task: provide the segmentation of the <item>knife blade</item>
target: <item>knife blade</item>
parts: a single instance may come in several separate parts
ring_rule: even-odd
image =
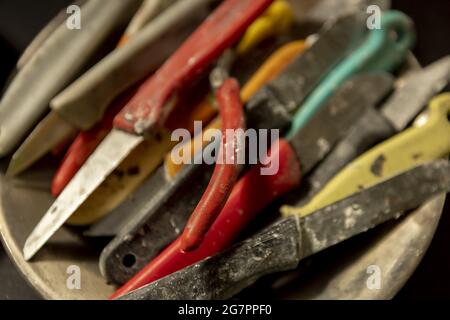
[[[207,68],[229,47],[236,42],[250,24],[271,4],[271,0],[226,0],[212,14],[163,65],[151,78],[144,83],[130,102],[118,115],[115,120],[115,129],[108,135],[47,212],[28,238],[23,248],[25,260],[29,260],[64,223],[87,198],[128,154],[144,140],[143,134],[148,134],[164,123],[176,99],[176,93],[182,87],[198,79]],[[217,34],[223,35],[218,39]]]
[[[280,171],[274,181],[295,181],[290,184],[276,183],[274,189],[270,189],[271,183],[265,180],[271,177],[261,177],[257,167],[253,168],[251,177],[260,180],[261,192],[258,196],[258,209],[249,205],[244,207],[243,214],[236,217],[231,216],[224,220],[237,221],[243,218],[242,228],[249,220],[274,198],[281,195],[298,184],[295,173],[301,168],[303,174],[307,173],[316,163],[326,156],[327,148],[322,147],[325,143],[331,148],[365,109],[373,106],[389,93],[393,82],[392,76],[384,74],[379,75],[367,75],[359,76],[345,84],[310,124],[293,139],[293,147],[288,148],[296,150],[302,162],[298,164],[297,156],[286,162],[288,166],[284,170],[280,159]],[[197,203],[201,194],[197,188],[190,188],[190,183],[183,179],[174,186],[183,191],[183,195],[181,199],[179,193],[173,193],[166,201],[177,208],[176,216],[174,211],[169,211],[165,205],[156,201],[149,203],[145,214],[137,216],[104,250],[100,259],[100,269],[108,281],[114,283],[122,283],[144,267],[158,253],[178,236],[179,230],[183,229],[189,216],[191,204]],[[248,181],[241,184],[245,187],[237,187],[238,193],[234,195],[234,202],[241,197],[251,200],[252,191],[248,190],[251,186]],[[189,165],[183,170],[200,170],[199,175],[206,175],[210,170],[207,164],[197,166]],[[162,234],[152,228],[156,221],[166,226]],[[123,261],[126,256],[134,257],[135,263],[124,265]],[[229,204],[228,210],[231,215],[238,209]],[[251,207],[252,213],[246,213],[247,207]],[[191,179],[198,185],[200,181]],[[269,189],[264,194],[264,188]]]
[[[449,161],[443,160],[419,166],[313,213],[302,219],[297,216],[285,218],[273,224],[257,235],[232,247],[224,252],[204,260],[119,298],[125,300],[183,299],[187,300],[208,299],[229,299],[267,274],[295,269],[301,260],[364,232],[390,220],[399,218],[401,214],[418,207],[435,196],[450,191],[450,166]]]

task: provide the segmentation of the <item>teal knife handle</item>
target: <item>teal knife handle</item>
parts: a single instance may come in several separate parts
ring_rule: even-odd
[[[364,44],[360,47],[352,54],[338,65],[319,85],[305,101],[295,115],[289,132],[287,138],[292,137],[298,130],[302,128],[343,82],[356,73],[365,71],[376,72],[388,72],[392,71],[402,62],[408,51],[412,46],[415,40],[415,36],[413,24],[409,17],[402,13],[397,11],[389,11],[383,14],[380,29],[372,30]]]

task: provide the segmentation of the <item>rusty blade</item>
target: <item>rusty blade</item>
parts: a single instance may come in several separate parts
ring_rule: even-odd
[[[125,300],[175,299],[225,299],[230,298],[255,282],[258,278],[271,273],[294,269],[302,259],[339,243],[395,218],[399,218],[403,213],[418,207],[435,196],[450,191],[450,162],[442,160],[423,165],[401,174],[373,187],[360,192],[316,212],[302,219],[296,216],[289,217],[276,222],[254,237],[235,246],[224,252],[193,265],[135,291],[121,298]]]
[[[26,260],[31,259],[36,253],[95,190],[116,167],[125,159],[127,155],[145,139],[143,137],[129,134],[113,128],[110,134],[106,137],[96,150],[49,209],[27,239],[23,249],[23,253]]]
[[[13,155],[6,173],[7,176],[14,176],[20,174],[32,165],[39,159],[56,147],[63,141],[64,141],[77,132],[77,129],[69,123],[60,118],[57,113],[50,112],[36,127]]]

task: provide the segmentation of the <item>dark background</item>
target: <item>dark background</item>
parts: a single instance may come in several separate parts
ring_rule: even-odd
[[[0,87],[2,87],[20,54],[32,40],[35,35],[59,10],[73,1],[67,0],[0,0]],[[397,299],[445,299],[450,298],[450,254],[448,248],[450,241],[450,201],[447,201],[442,220],[430,248],[421,264],[413,276],[397,297]],[[450,31],[450,1],[446,0],[393,0],[393,7],[403,11],[412,17],[416,24],[418,35],[418,43],[415,49],[415,53],[421,63],[426,65],[450,53],[450,42],[448,38]],[[21,277],[0,246],[0,299],[38,299],[39,297],[27,284]]]

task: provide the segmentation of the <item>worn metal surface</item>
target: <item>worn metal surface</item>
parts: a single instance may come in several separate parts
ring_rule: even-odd
[[[290,217],[275,223],[256,236],[239,244],[224,252],[182,270],[126,295],[123,299],[137,300],[200,299],[229,299],[264,275],[294,269],[302,259],[328,248],[394,218],[399,218],[402,213],[415,208],[436,195],[450,191],[450,162],[443,160],[420,166],[409,171],[320,210],[304,218]]]

